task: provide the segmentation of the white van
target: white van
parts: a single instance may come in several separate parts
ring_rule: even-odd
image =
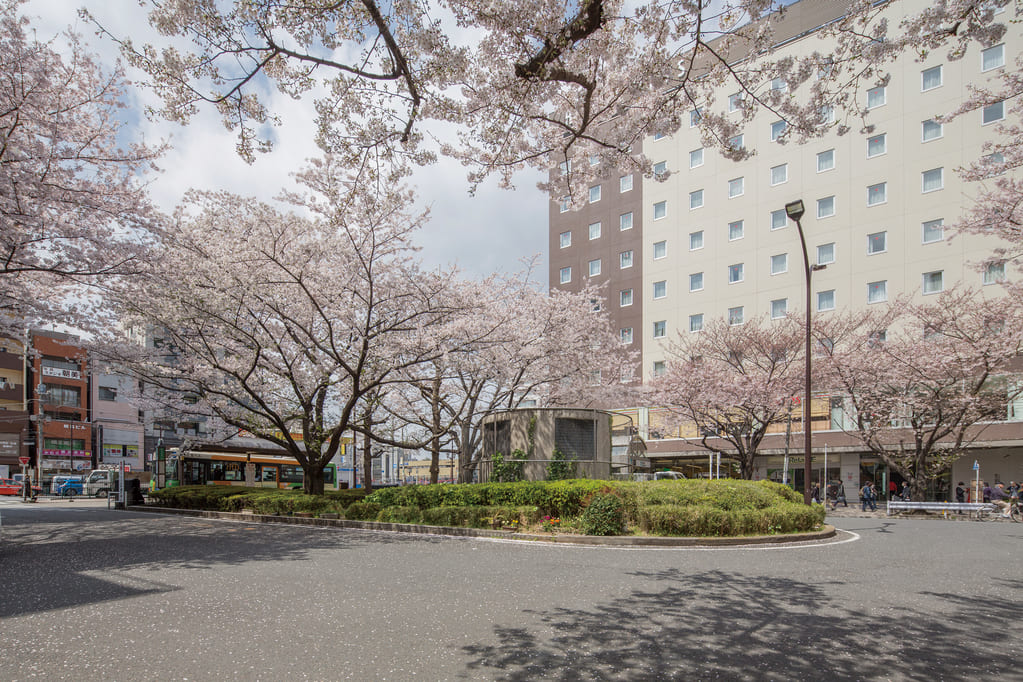
[[[106,497],[112,492],[116,493],[118,489],[118,471],[114,469],[96,469],[91,471],[85,481],[84,488],[84,496]],[[147,489],[152,476],[152,472],[126,472],[124,476],[126,482],[133,479],[139,479],[143,490]]]

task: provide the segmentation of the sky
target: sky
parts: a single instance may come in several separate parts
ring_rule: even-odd
[[[494,179],[485,183],[470,197],[465,169],[457,162],[443,157],[434,165],[418,171],[411,181],[417,190],[420,208],[430,209],[430,219],[417,238],[423,262],[428,267],[457,265],[468,278],[481,278],[496,272],[512,273],[521,270],[523,260],[543,254],[537,277],[546,284],[547,197],[535,187],[540,177],[537,172],[522,172],[515,179],[515,190],[502,190]],[[314,111],[311,97],[297,101],[277,95],[272,108],[284,123],[275,130],[274,152],[259,155],[253,165],[246,164],[235,152],[236,134],[226,129],[211,106],[192,119],[188,127],[159,120],[148,120],[143,113],[145,104],[157,104],[150,92],[134,89],[126,116],[125,140],[167,141],[172,147],[159,162],[162,172],[153,178],[149,190],[158,207],[170,212],[188,189],[225,190],[269,201],[283,189],[295,189],[291,174],[301,168],[306,159],[319,155],[312,137]],[[115,35],[128,36],[137,44],[148,42],[154,34],[137,3],[94,0],[32,0],[21,8],[40,40],[49,40],[71,26],[106,65],[115,63],[119,52],[111,41],[96,35],[93,26],[78,18],[77,8],[85,6]],[[128,79],[142,80],[143,74],[127,69]]]

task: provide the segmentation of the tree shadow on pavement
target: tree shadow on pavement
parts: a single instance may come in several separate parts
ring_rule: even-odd
[[[218,566],[265,561],[303,561],[319,550],[350,549],[378,543],[441,542],[440,538],[268,524],[223,522],[191,517],[106,512],[94,514],[40,515],[10,523],[7,515],[4,520],[4,540],[0,547],[0,573],[5,594],[15,597],[0,600],[0,618],[174,590],[175,586],[159,581],[160,572],[173,568],[212,569]]]
[[[470,676],[501,680],[682,679],[770,680],[869,679],[911,680],[960,679],[979,674],[998,674],[994,661],[1006,661],[1006,650],[1021,638],[1015,606],[1020,585],[1006,585],[1005,599],[992,605],[990,598],[928,594],[908,595],[891,618],[869,615],[829,595],[829,586],[780,577],[750,577],[719,570],[690,575],[674,569],[665,572],[633,574],[653,580],[657,590],[638,591],[591,609],[562,608],[532,613],[540,622],[532,629],[494,627],[499,646],[468,646],[461,650],[470,656]],[[930,613],[912,606],[917,597],[931,601]],[[932,614],[945,608],[948,617],[936,620]]]

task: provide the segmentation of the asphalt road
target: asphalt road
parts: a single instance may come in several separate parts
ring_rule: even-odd
[[[1023,680],[1023,581],[1020,577],[1023,523],[838,518],[844,542],[795,548],[685,549],[619,549],[535,544],[253,524],[112,511],[95,502],[24,504],[0,501],[0,680],[564,680],[954,680],[994,676],[1004,680]]]

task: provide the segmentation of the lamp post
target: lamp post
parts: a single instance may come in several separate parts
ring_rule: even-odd
[[[804,392],[802,410],[804,437],[804,501],[808,506],[811,502],[812,450],[811,421],[810,416],[811,407],[812,357],[811,332],[811,304],[812,300],[811,287],[811,275],[813,271],[824,269],[824,266],[816,265],[811,267],[801,221],[805,211],[802,199],[785,204],[785,210],[788,217],[796,223],[803,257],[805,281],[805,363]]]

